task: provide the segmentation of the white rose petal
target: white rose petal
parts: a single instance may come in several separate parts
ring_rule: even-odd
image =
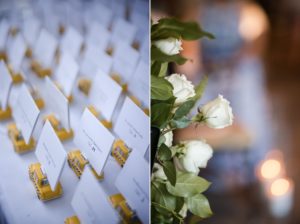
[[[199,170],[199,168],[205,168],[207,165],[208,160],[212,157],[213,153],[213,151],[211,147],[203,141],[198,140],[194,140],[190,141],[187,141],[179,143],[183,146],[179,146],[182,148],[181,151],[184,154],[174,158],[174,163],[177,169],[181,171],[191,172],[197,174],[198,174]]]
[[[188,80],[187,79],[185,75],[176,74],[172,74],[172,75],[166,77],[166,81],[167,80],[172,84],[173,88],[173,95],[176,97],[175,104],[181,104],[185,102],[188,98],[195,96],[195,92],[193,84]]]
[[[205,122],[207,126],[213,128],[218,129],[226,127],[232,125],[233,121],[233,116],[232,109],[230,106],[230,102],[225,99],[221,94],[217,98],[209,102],[203,106],[200,110],[203,115],[205,119]]]
[[[165,140],[164,144],[168,146],[169,147],[171,147],[173,142],[173,133],[174,132],[171,131],[167,132],[165,135],[164,133]],[[166,129],[167,130],[171,127],[167,126]]]
[[[167,180],[167,178],[163,170],[163,168],[160,164],[156,163],[154,163],[153,168],[154,172],[152,174],[152,179],[156,179]]]
[[[188,209],[186,202],[185,204],[184,202],[183,206],[179,212],[180,215],[184,218],[186,218]]]
[[[168,55],[172,55],[179,54],[179,53],[182,49],[181,44],[182,46],[182,41],[175,38],[171,37],[166,39],[156,41],[155,40],[154,45],[164,53]]]

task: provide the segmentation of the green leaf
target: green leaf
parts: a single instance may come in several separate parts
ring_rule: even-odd
[[[159,160],[163,161],[168,160],[170,160],[172,157],[172,153],[168,146],[163,143],[163,144],[160,145],[158,152],[158,155],[157,153]]]
[[[163,103],[158,103],[151,106],[151,125],[160,128],[162,128],[164,125],[168,120],[173,107],[173,104],[164,103],[162,102]]]
[[[176,196],[185,197],[190,197],[203,192],[209,188],[210,184],[210,183],[204,179],[192,173],[187,173],[177,172],[177,177],[176,184],[177,185],[173,186],[169,183],[167,183],[167,190],[172,194]]]
[[[177,197],[176,206],[176,207],[175,211],[178,212],[181,210],[184,204],[184,198],[180,197]]]
[[[187,198],[187,204],[188,208],[193,214],[201,217],[202,218],[207,218],[211,216],[213,214],[210,207],[209,203],[207,199],[204,195],[200,194],[195,195],[195,196]]]
[[[176,98],[173,95],[172,97],[166,100],[151,100],[151,121],[152,121],[151,125],[159,128],[162,129],[166,128],[166,127],[168,124],[173,115],[172,111],[173,109]]]
[[[173,162],[169,161],[163,161],[162,165],[163,167],[164,172],[166,175],[168,179],[171,184],[171,185],[175,186],[176,182],[176,170],[174,165]]]
[[[193,100],[188,100],[178,107],[178,108],[175,112],[174,118],[175,120],[184,116],[188,114],[193,107],[195,103],[195,101]]]
[[[194,100],[195,104],[198,100],[200,100],[203,94],[208,82],[208,77],[206,76],[204,76],[200,82],[195,88],[195,91],[196,95],[191,99]]]
[[[151,105],[154,105],[158,103],[163,103],[170,104],[174,105],[176,99],[177,98],[173,96],[168,99],[166,100],[161,100],[151,99]]]
[[[180,38],[184,39],[185,40],[196,40],[203,37],[206,37],[213,40],[214,36],[213,35],[205,31],[199,26],[197,22],[183,22],[173,18],[164,18],[159,20],[157,24],[152,25],[151,30],[151,39],[152,41],[169,38],[169,37]]]
[[[151,68],[151,75],[158,77],[161,69],[161,64],[163,63],[156,61],[152,63]]]
[[[166,74],[168,67],[168,63],[166,62],[162,63],[164,62],[154,61],[151,66],[151,75],[158,77],[164,77]]]
[[[151,60],[163,63],[174,62],[180,65],[184,64],[187,60],[187,59],[183,57],[179,54],[173,55],[169,55],[165,54],[160,50],[156,47],[152,45],[151,50]]]
[[[156,77],[152,75],[151,76],[151,99],[164,100],[166,100],[173,96],[173,88],[172,84],[165,79],[164,78]]]
[[[173,219],[172,214],[172,213],[163,214],[157,211],[158,206],[157,205],[154,201],[154,204],[152,201],[151,208],[151,223],[160,224],[172,224]]]
[[[184,117],[181,118],[176,120],[174,118],[171,122],[171,126],[174,127],[179,128],[181,128],[179,129],[184,128],[190,125],[191,121],[190,119],[184,116]]]
[[[168,192],[166,188],[166,185],[162,183],[154,181],[152,181],[151,184],[151,195],[152,201],[153,201],[159,204],[161,206],[155,206],[157,211],[161,212],[166,214],[168,210],[171,211],[175,210],[176,206],[176,197]]]
[[[166,74],[168,67],[168,63],[166,62],[164,63],[162,63],[161,66],[160,71],[158,76],[160,77],[164,77]]]

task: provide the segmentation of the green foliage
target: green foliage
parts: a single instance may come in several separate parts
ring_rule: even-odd
[[[172,157],[172,153],[170,149],[163,143],[162,143],[159,148],[157,156],[159,160],[163,161],[170,160]]]
[[[173,37],[178,39],[191,40],[195,40],[199,39],[203,37],[206,37],[213,40],[214,36],[213,35],[205,31],[195,22],[183,22],[173,18],[164,18],[159,20],[157,24],[152,25],[151,30],[151,41],[152,41],[169,38],[169,37]]]
[[[166,185],[162,183],[153,181],[151,184],[151,189],[152,201],[160,205],[156,205],[155,208],[156,210],[165,214],[176,209],[176,197],[168,192],[166,188]]]
[[[176,177],[176,170],[174,165],[173,162],[169,161],[163,161],[162,164],[165,175],[167,176],[168,180],[172,186],[175,186],[176,182],[177,184]]]
[[[172,97],[173,95],[173,91],[172,93],[173,88],[171,84],[165,79],[160,77],[152,76],[151,77],[151,99],[158,100],[166,100]]]
[[[154,61],[152,65],[151,66],[151,75],[159,77],[164,77],[166,74],[168,67],[168,62],[163,62],[163,63],[158,61]]]
[[[209,217],[212,213],[208,201],[202,193],[210,186],[210,183],[204,179],[192,173],[182,172],[177,171],[173,162],[173,157],[177,155],[176,151],[173,146],[172,150],[165,144],[166,138],[164,134],[170,131],[180,128],[185,128],[194,121],[189,118],[189,113],[203,94],[207,81],[207,77],[204,77],[201,81],[195,88],[196,95],[180,105],[175,105],[175,98],[173,94],[173,85],[164,78],[167,72],[169,63],[183,64],[188,60],[179,54],[173,55],[167,55],[152,44],[151,49],[151,125],[161,129],[161,134],[158,144],[158,151],[156,157],[156,161],[161,165],[168,180],[156,179],[151,180],[151,219],[152,223],[168,223],[173,224],[180,223],[184,223],[184,218],[179,214],[185,203],[191,213],[201,218]],[[205,31],[195,22],[182,22],[172,18],[165,18],[160,20],[157,24],[152,25],[151,30],[151,40],[152,42],[173,37],[177,39],[190,40],[196,40],[203,37],[214,39],[213,35]]]
[[[153,104],[151,107],[151,125],[154,126],[161,128],[163,128],[166,124],[169,118],[170,113],[172,110],[173,106],[174,105],[169,103],[163,102],[158,102],[160,103]]]
[[[208,82],[208,77],[206,76],[204,76],[200,82],[195,88],[195,92],[196,94],[192,99],[195,103],[199,100],[200,100],[204,92]]]
[[[183,103],[183,104],[179,106],[174,115],[174,119],[178,119],[183,117],[184,116],[188,114],[193,107],[195,103],[194,100],[189,100]]]
[[[171,126],[175,128],[182,129],[180,128],[184,128],[190,125],[191,124],[191,120],[185,116],[177,119],[175,119],[175,118],[170,121]]]
[[[177,185],[173,186],[169,183],[166,184],[168,192],[174,195],[181,197],[190,197],[203,192],[209,188],[210,184],[210,183],[204,179],[191,173],[185,173],[177,172],[177,179],[176,184]]]
[[[193,214],[201,217],[202,218],[207,218],[211,216],[212,214],[212,212],[208,201],[206,197],[202,194],[198,194],[192,197],[188,198],[187,199],[187,204],[188,208]]]

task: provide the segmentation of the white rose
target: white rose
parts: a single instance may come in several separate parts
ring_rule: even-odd
[[[154,172],[152,174],[152,179],[156,179],[167,180],[167,178],[163,170],[163,168],[160,164],[156,163],[154,163],[153,168]]]
[[[188,98],[195,96],[195,92],[193,84],[188,80],[187,79],[185,75],[175,74],[173,74],[164,78],[172,84],[173,88],[173,95],[176,97],[175,104],[181,104],[185,102]]]
[[[230,106],[230,102],[225,99],[221,94],[217,98],[209,102],[203,106],[200,110],[200,111],[204,117],[204,121],[208,127],[218,129],[226,127],[232,125],[233,121],[233,116],[232,109]]]
[[[168,146],[169,147],[171,147],[173,142],[173,133],[174,132],[171,131],[167,132],[165,135],[164,133],[165,140],[164,144]],[[171,127],[167,126],[166,129],[167,130]]]
[[[182,46],[182,41],[175,38],[171,37],[166,39],[156,41],[155,40],[154,45],[164,53],[167,55],[172,55],[179,54],[179,53],[182,49],[181,44]]]
[[[212,157],[213,153],[213,151],[211,147],[203,141],[197,140],[193,140],[189,141],[185,141],[180,143],[179,145],[172,147],[172,150],[176,150],[176,152],[180,155],[175,157],[174,158],[174,162],[177,169],[181,171],[191,172],[197,174],[198,174],[199,170],[199,168],[205,168],[207,165],[208,160]]]
[[[185,204],[184,202],[183,206],[179,212],[180,215],[184,218],[186,218],[188,209],[186,202]]]

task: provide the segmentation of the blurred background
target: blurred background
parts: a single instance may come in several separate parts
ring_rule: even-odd
[[[200,223],[220,223],[224,224],[239,223],[300,223],[300,168],[300,152],[298,148],[300,144],[300,102],[298,98],[300,94],[300,60],[299,56],[300,48],[300,0],[280,0],[276,1],[266,0],[249,1],[243,0],[152,0],[152,18],[154,22],[165,16],[174,16],[186,21],[195,20],[199,22],[203,29],[215,35],[216,39],[190,42],[184,42],[182,55],[193,59],[182,66],[172,65],[170,72],[183,73],[196,84],[205,73],[209,78],[209,83],[199,106],[221,94],[231,102],[235,118],[234,126],[220,130],[211,130],[201,126],[188,128],[176,133],[176,142],[185,139],[204,138],[214,147],[214,157],[209,161],[207,169],[201,170],[200,175],[205,177],[213,183],[210,189],[206,194],[213,210],[214,216]],[[197,219],[191,215],[186,223],[199,223]]]

